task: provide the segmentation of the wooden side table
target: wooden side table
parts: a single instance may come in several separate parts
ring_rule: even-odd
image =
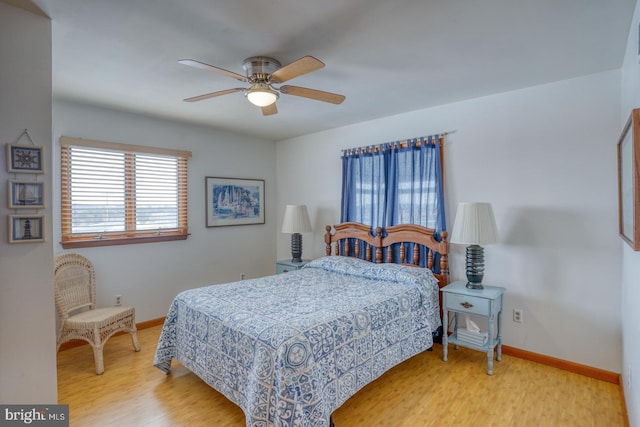
[[[461,281],[452,283],[441,289],[443,298],[443,324],[444,332],[442,341],[443,351],[443,361],[447,361],[448,351],[448,343],[473,349],[486,352],[488,365],[487,374],[493,375],[493,367],[494,349],[496,349],[496,360],[501,361],[502,349],[501,333],[502,325],[503,295],[506,289],[502,287],[484,285],[484,289],[472,289],[466,288],[466,282]],[[488,340],[483,346],[461,339],[458,335],[458,329],[460,325],[460,314],[464,314],[488,319]],[[449,336],[447,331],[448,327],[448,311],[454,312],[454,332]]]
[[[298,270],[311,261],[307,259],[304,259],[300,262],[293,262],[290,260],[280,260],[276,261],[276,274],[284,273],[295,270]]]

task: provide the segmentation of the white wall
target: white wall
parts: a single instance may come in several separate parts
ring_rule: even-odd
[[[88,257],[94,263],[98,284],[98,304],[112,305],[115,294],[123,295],[123,304],[136,306],[136,322],[164,317],[171,301],[179,291],[200,286],[239,280],[242,272],[248,278],[275,273],[275,211],[275,142],[235,135],[202,127],[156,119],[136,114],[57,100],[54,104],[54,158],[59,160],[59,137],[64,136],[190,150],[193,155],[188,164],[188,195],[190,237],[184,241],[154,243],[79,249],[75,251]],[[266,204],[265,217],[266,224],[205,228],[205,176],[264,179]],[[56,196],[53,201],[54,253],[63,252],[60,243],[60,199]],[[54,175],[54,194],[60,194],[59,161],[53,163]]]
[[[284,204],[307,203],[315,233],[305,236],[304,257],[316,257],[324,254],[323,235],[325,225],[339,222],[341,169],[340,149],[451,131],[445,142],[445,185],[448,225],[451,229],[458,201],[488,201],[493,204],[501,240],[500,244],[485,248],[485,283],[506,286],[504,344],[615,372],[621,371],[620,277],[619,261],[621,249],[617,233],[616,154],[612,146],[619,132],[620,102],[620,72],[613,71],[427,109],[278,142],[278,219],[282,216]],[[464,279],[464,247],[452,246],[453,252],[450,262],[454,281]],[[278,238],[278,257],[285,258],[289,252],[288,236],[279,233]],[[524,324],[511,322],[513,308],[524,309]]]
[[[640,252],[635,252],[625,243],[621,242],[622,252],[622,314],[623,336],[623,364],[622,373],[628,414],[631,426],[640,426],[640,384],[637,379],[640,374],[640,313],[635,302],[640,301]],[[626,53],[622,71],[622,110],[619,125],[620,132],[632,109],[640,107],[640,55],[638,55],[638,34],[640,22],[640,8],[637,4],[628,40]]]
[[[54,313],[51,237],[51,186],[45,185],[46,208],[37,212],[45,215],[45,243],[7,244],[7,215],[19,213],[37,213],[32,210],[7,210],[7,179],[37,179],[31,174],[7,174],[5,143],[30,143],[27,137],[17,141],[23,130],[27,129],[35,144],[44,147],[45,159],[51,159],[51,24],[50,20],[0,2],[0,125],[0,232],[0,403],[45,404],[57,403],[57,390]],[[38,181],[49,181],[52,172],[46,165],[46,174],[37,176]]]

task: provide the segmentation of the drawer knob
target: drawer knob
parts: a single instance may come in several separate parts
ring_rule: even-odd
[[[472,304],[468,302],[459,303],[465,308],[468,309],[474,306],[472,305],[474,304]]]

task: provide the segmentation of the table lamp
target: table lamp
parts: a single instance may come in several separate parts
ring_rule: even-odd
[[[450,242],[456,244],[467,244],[466,253],[466,273],[468,281],[466,287],[472,289],[483,289],[482,281],[484,270],[484,249],[481,245],[493,244],[498,242],[498,233],[492,208],[490,203],[478,202],[461,202],[458,206],[453,228],[450,238]]]
[[[302,262],[302,237],[301,233],[306,232],[311,232],[312,230],[306,205],[286,205],[282,227],[282,233],[291,233],[291,240],[292,262]]]

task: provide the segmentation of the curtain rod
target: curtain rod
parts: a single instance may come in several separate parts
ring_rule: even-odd
[[[393,144],[395,148],[397,145],[401,148],[406,148],[412,140],[418,140],[421,138],[427,140],[432,137],[438,136],[440,139],[453,132],[442,132],[442,133],[425,136],[415,138],[411,138],[399,141],[386,142],[389,144]],[[376,144],[369,146],[364,146],[345,149],[340,150],[342,153],[352,151],[368,151],[373,149],[377,153],[379,150],[381,145],[386,144],[384,143],[380,144]]]

